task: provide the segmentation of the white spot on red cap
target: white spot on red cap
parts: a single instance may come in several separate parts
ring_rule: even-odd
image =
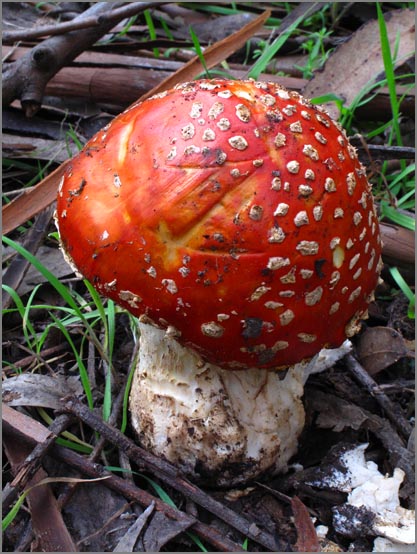
[[[222,131],[225,131],[229,129],[231,125],[231,124],[228,118],[223,117],[216,123],[217,127]]]
[[[202,334],[208,337],[213,338],[221,338],[223,335],[225,330],[224,327],[217,323],[213,321],[205,323],[204,322],[201,326],[201,330]]]
[[[286,326],[287,325],[294,319],[295,315],[293,311],[289,309],[288,309],[283,312],[283,313],[279,315],[280,322],[282,326]]]
[[[246,149],[248,146],[248,144],[245,138],[239,135],[235,135],[237,136],[230,137],[228,140],[229,144],[234,148],[241,151]]]
[[[277,270],[285,266],[290,265],[290,261],[289,258],[279,257],[270,257],[268,261],[267,268],[273,270]]]
[[[279,203],[273,215],[276,216],[284,216],[288,213],[289,207],[289,205],[285,203]]]
[[[299,211],[294,218],[294,224],[298,227],[309,224],[309,219],[306,211]]]
[[[290,160],[286,165],[287,168],[289,172],[293,174],[297,174],[299,172],[300,166],[299,162],[296,160]]]
[[[318,253],[319,249],[319,243],[316,241],[310,241],[302,240],[297,244],[296,249],[298,251],[303,255],[307,256],[310,255],[315,255]]]
[[[317,304],[321,300],[323,293],[323,289],[320,285],[313,290],[305,294],[305,298],[304,298],[306,306],[313,306]]]

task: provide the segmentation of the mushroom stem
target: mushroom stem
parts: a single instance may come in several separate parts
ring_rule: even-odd
[[[265,475],[285,471],[288,461],[296,452],[298,438],[304,426],[304,410],[301,398],[305,381],[309,374],[326,368],[349,351],[351,345],[347,340],[340,349],[323,351],[310,362],[302,362],[288,368],[286,372],[254,369],[231,371],[203,361],[196,352],[181,345],[165,331],[147,323],[140,322],[140,355],[131,389],[130,404],[132,424],[142,445],[149,450],[168,459],[193,480],[212,486],[235,486]]]

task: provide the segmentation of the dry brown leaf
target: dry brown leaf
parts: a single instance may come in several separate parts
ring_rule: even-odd
[[[297,532],[297,543],[296,541],[297,552],[320,552],[321,550],[315,528],[306,507],[300,499],[296,496],[291,499],[291,506],[294,518],[294,522]]]
[[[370,375],[374,375],[383,370],[400,359],[408,355],[408,350],[401,334],[395,330],[388,327],[379,326],[366,329],[366,330],[360,337],[357,344],[357,354],[361,363],[365,369]]]
[[[66,377],[59,375],[52,377],[48,375],[24,373],[3,380],[2,395],[3,401],[10,406],[28,406],[45,407],[54,409],[58,409],[62,407],[62,398],[70,394],[80,395],[82,392],[82,387],[77,377],[73,376]]]
[[[207,68],[212,68],[226,59],[232,54],[241,48],[264,24],[271,14],[270,10],[266,10],[255,19],[228,37],[220,41],[215,43],[204,50],[204,58]],[[168,77],[158,85],[140,98],[140,102],[153,95],[171,88],[180,82],[184,82],[192,80],[200,74],[204,69],[198,56],[196,56],[188,62],[173,74]]]
[[[58,503],[49,484],[52,481],[41,467],[29,483],[28,502],[30,510],[33,532],[35,536],[35,540],[32,544],[32,551],[47,552],[76,552],[77,549],[63,519]],[[6,437],[4,443],[7,458],[12,467],[15,473],[20,465],[31,452],[31,447],[19,441],[14,437]]]
[[[59,182],[63,175],[69,160],[62,164],[50,174],[35,186],[27,191],[13,201],[3,207],[2,211],[3,225],[3,234],[7,234],[18,226],[23,224],[48,206],[53,203],[56,198]]]
[[[384,71],[380,39],[378,20],[371,20],[355,32],[350,39],[335,50],[326,63],[322,71],[317,72],[302,92],[306,97],[311,98],[331,93],[335,94],[345,99],[345,105],[350,106],[357,95],[368,83],[374,81],[378,75]],[[388,36],[392,52],[398,35],[400,37],[397,58],[397,65],[403,63],[408,57],[412,56],[415,50],[415,14],[413,10],[407,9],[405,10],[396,10],[385,15]],[[339,117],[339,110],[332,102],[324,105],[334,119]]]

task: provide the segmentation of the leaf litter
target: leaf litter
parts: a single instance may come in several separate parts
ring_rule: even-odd
[[[329,370],[325,376],[316,378],[306,389],[307,418],[306,435],[312,432],[313,448],[321,452],[321,457],[310,458],[308,439],[304,440],[291,472],[269,483],[278,496],[272,500],[263,490],[255,486],[235,494],[212,491],[213,495],[239,512],[250,514],[254,526],[274,531],[284,551],[316,551],[318,538],[323,546],[318,526],[314,529],[309,518],[313,513],[329,524],[328,509],[344,505],[336,490],[333,497],[325,497],[322,490],[309,484],[308,478],[338,466],[337,457],[329,461],[325,456],[333,444],[342,446],[348,438],[356,449],[361,448],[367,459],[375,461],[390,474],[399,466],[406,475],[399,493],[406,510],[412,505],[414,496],[413,478],[412,441],[405,442],[385,417],[377,403],[347,376],[340,378],[341,367]],[[90,550],[95,539],[93,526],[107,536],[105,541],[95,543],[101,550],[118,547],[133,550],[136,537],[142,547],[159,549],[171,543],[190,549],[196,546],[184,537],[183,529],[196,528],[202,537],[207,530],[187,520],[176,522],[166,535],[158,535],[168,522],[160,504],[151,499],[147,505],[150,513],[146,523],[133,525],[131,538],[126,533],[132,520],[141,519],[141,512],[125,502],[126,496],[101,484],[103,494],[98,495],[98,483],[87,487],[76,485],[76,490],[90,489],[93,495],[82,499],[74,493],[72,508],[76,527],[80,529],[83,513],[94,525],[77,536],[79,549]],[[316,73],[303,92],[308,96],[332,92],[344,98],[349,106],[370,79],[379,79],[382,71],[377,23],[371,19],[360,29],[350,33],[351,38],[331,54],[323,70]],[[410,359],[410,344],[403,341],[401,317],[395,331],[379,325],[367,326],[355,346],[361,362],[367,371],[384,386],[394,386],[397,375],[409,378],[406,361]],[[59,398],[74,391],[69,380],[56,378],[47,385],[43,375],[33,375],[34,380],[17,379],[5,390],[10,399],[16,392],[15,404],[30,410],[28,420],[36,422],[36,406],[62,407]],[[43,184],[35,187],[5,209],[5,232],[13,231],[53,201],[63,168],[59,167],[55,174],[48,176]],[[414,11],[396,9],[386,20],[392,47],[398,30],[400,39],[397,59],[400,64],[414,49],[413,23]],[[358,538],[347,538],[333,521],[328,537],[336,541],[327,540],[334,550],[369,549],[376,534],[372,526]],[[244,537],[229,528],[219,519],[211,518],[200,509],[194,513],[211,522],[213,528],[221,528],[236,542],[234,547],[210,532],[207,540],[221,550],[238,550],[244,542]],[[210,67],[215,67],[232,53],[236,36],[226,36],[226,42],[205,50]],[[171,83],[193,78],[202,70],[197,58],[169,78]],[[266,39],[265,14],[251,20],[258,23],[241,34],[242,44],[257,32]],[[411,387],[408,392],[401,388],[399,395],[404,413],[411,415],[407,403],[414,393]],[[210,22],[200,16],[203,32],[209,31],[205,40],[214,40],[222,35],[210,35]],[[56,471],[57,458],[53,452],[45,458],[46,465]],[[348,524],[358,512],[345,512],[340,508],[339,512]],[[249,546],[256,550],[264,548],[253,539]],[[354,67],[349,76],[339,68]],[[370,436],[369,447],[365,450],[362,446]],[[229,18],[224,27],[236,24]],[[163,81],[155,90],[168,86]],[[282,500],[287,493],[292,502]],[[303,87],[302,79],[293,81]],[[396,259],[395,247],[390,254]],[[115,518],[110,526],[105,525],[112,520],[112,513]],[[87,427],[83,427],[82,434],[88,433]],[[375,548],[383,543],[375,540]],[[111,501],[117,496],[117,506]],[[390,548],[387,538],[384,548]],[[354,390],[361,392],[355,397]],[[101,455],[105,458],[110,450]],[[98,497],[93,501],[95,490]],[[88,502],[92,509],[87,511]]]

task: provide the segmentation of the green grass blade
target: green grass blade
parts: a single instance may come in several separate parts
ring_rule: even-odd
[[[36,336],[36,332],[32,325],[27,316],[27,310],[17,292],[6,284],[3,284],[2,287],[4,291],[8,293],[14,302],[17,310],[20,315],[22,319],[22,330],[29,348],[33,351],[35,351],[35,341]]]
[[[157,39],[157,35],[154,23],[150,12],[148,9],[143,11],[144,15],[147,26],[148,26],[149,34],[151,40],[155,40]],[[154,57],[159,58],[160,54],[159,49],[157,48],[153,48]]]
[[[60,282],[58,278],[45,267],[34,255],[29,252],[22,246],[6,236],[3,236],[2,239],[5,244],[12,247],[14,249],[33,265],[45,278],[49,283],[58,293],[61,297],[74,311],[79,319],[87,329],[91,339],[99,350],[102,350],[100,342],[97,338],[91,326],[88,322],[86,317],[80,307],[67,287]]]
[[[4,532],[11,523],[12,523],[20,509],[29,491],[24,491],[18,498],[16,502],[9,512],[8,513],[2,520],[2,531]]]
[[[211,77],[210,71],[208,69],[199,40],[197,36],[193,30],[191,24],[189,27],[189,31],[195,50],[202,65],[204,69],[206,76],[206,78],[210,79]]]
[[[285,43],[290,36],[303,20],[307,14],[302,14],[283,32],[279,35],[271,45],[265,49],[261,55],[249,71],[248,76],[249,78],[258,79],[260,74],[265,70],[268,64],[271,60]]]
[[[407,215],[400,212],[395,208],[391,206],[385,202],[381,202],[380,207],[381,205],[381,214],[385,217],[389,219],[393,222],[399,225],[412,231],[415,231],[415,219],[412,217]]]
[[[73,350],[74,355],[76,359],[81,381],[84,391],[86,395],[88,405],[90,409],[93,409],[94,404],[90,382],[89,381],[88,372],[80,355],[69,333],[61,321],[57,318],[51,313],[51,316],[55,324],[60,330]]]

